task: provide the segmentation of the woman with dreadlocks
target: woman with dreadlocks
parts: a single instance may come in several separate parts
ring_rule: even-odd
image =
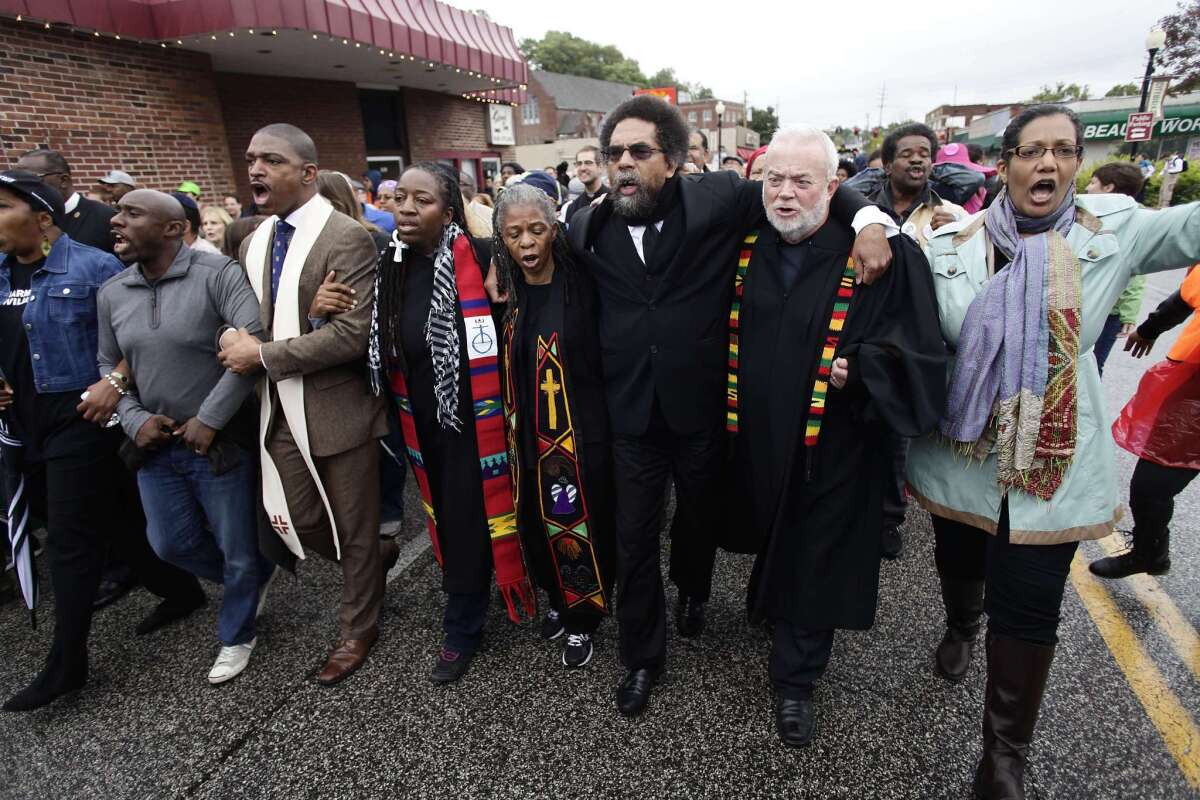
[[[443,568],[446,597],[443,644],[430,678],[437,684],[461,679],[480,644],[490,593],[490,579],[493,569],[510,618],[517,623],[520,604],[532,616],[535,596],[526,576],[515,520],[502,413],[498,329],[482,282],[490,248],[485,240],[472,241],[465,231],[462,197],[454,173],[434,163],[418,163],[404,170],[397,183],[393,208],[397,227],[392,244],[382,253],[377,279],[369,356],[374,391],[392,395],[413,469],[423,500],[435,556]]]
[[[561,663],[570,668],[586,666],[593,654],[592,635],[611,606],[615,529],[609,424],[602,382],[596,292],[591,276],[576,265],[556,216],[555,202],[533,185],[521,183],[507,189],[496,203],[492,248],[500,286],[507,293],[509,306],[504,325],[504,397],[518,526],[535,582],[549,595],[551,608],[542,625],[543,638],[554,639],[567,634]]]

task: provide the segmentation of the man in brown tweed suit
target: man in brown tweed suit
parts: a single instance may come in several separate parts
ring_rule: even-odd
[[[264,504],[274,532],[298,555],[311,550],[342,563],[344,582],[338,639],[317,679],[324,685],[336,684],[362,665],[376,640],[386,569],[397,559],[397,547],[379,537],[378,439],[387,433],[383,403],[369,392],[364,368],[377,251],[369,234],[353,219],[336,211],[317,193],[317,153],[310,136],[292,125],[274,123],[256,132],[246,154],[251,189],[258,208],[272,215],[243,245],[239,256],[260,299],[260,316],[265,335],[262,342],[241,330],[222,334],[222,363],[241,374],[264,371],[262,427]],[[333,280],[345,286],[353,299],[325,319],[310,319],[314,297]]]

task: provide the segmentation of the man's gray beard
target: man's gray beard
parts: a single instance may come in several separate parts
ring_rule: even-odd
[[[614,213],[622,217],[629,218],[644,218],[652,212],[656,202],[656,193],[652,195],[644,184],[639,184],[634,195],[630,196],[625,196],[615,192],[611,192]]]
[[[823,195],[817,206],[812,209],[800,208],[797,216],[793,219],[782,219],[777,216],[773,209],[769,207],[765,209],[768,220],[783,241],[789,244],[796,244],[808,237],[824,224],[829,204],[829,199]]]

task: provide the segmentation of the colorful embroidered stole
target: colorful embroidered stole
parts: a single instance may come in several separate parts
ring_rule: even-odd
[[[534,416],[538,451],[538,507],[557,580],[567,609],[585,606],[607,614],[609,609],[589,528],[589,513],[582,480],[568,382],[558,335],[555,331],[548,340],[538,335],[533,389],[536,403]],[[518,433],[520,417],[514,379],[512,348],[516,325],[516,314],[505,328],[505,362],[507,369],[504,398],[505,415],[508,421],[509,462],[512,475],[514,507],[520,508],[520,458]]]
[[[468,237],[460,234],[453,243],[455,277],[460,309],[465,322],[466,338],[462,345],[468,354],[471,392],[474,403],[473,429],[479,452],[485,511],[490,534],[496,581],[507,606],[509,618],[519,624],[518,603],[532,617],[535,610],[535,596],[527,575],[517,531],[501,407],[497,336],[481,274]],[[391,387],[399,409],[402,432],[422,499],[435,556],[439,564],[443,564],[429,482],[421,452],[406,381],[400,369],[391,372]],[[467,435],[466,429],[462,434],[446,431],[444,435]]]
[[[824,339],[810,401],[805,432],[805,447],[813,447],[818,443],[828,391],[828,384],[832,366],[853,294],[855,283],[854,261],[849,257],[838,286],[827,334]],[[739,404],[738,381],[739,353],[739,328],[743,294],[754,246],[760,234],[755,231],[745,237],[739,253],[729,323],[729,346],[727,392],[727,431],[736,434],[739,429]]]

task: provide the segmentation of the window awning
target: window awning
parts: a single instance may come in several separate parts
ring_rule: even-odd
[[[524,93],[517,88],[527,83],[529,71],[510,28],[434,0],[0,0],[0,14],[69,25],[103,34],[172,43],[194,37],[247,29],[291,29],[327,36],[477,74],[505,90],[493,92],[492,99],[519,103]]]

